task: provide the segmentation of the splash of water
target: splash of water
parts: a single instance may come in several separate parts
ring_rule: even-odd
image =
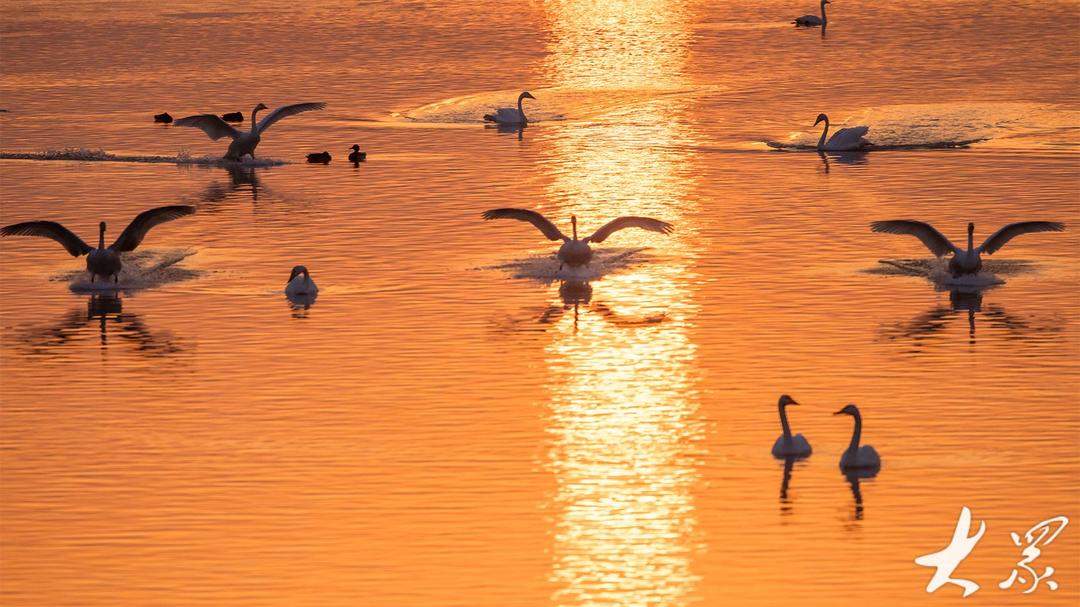
[[[513,278],[533,280],[547,285],[557,281],[586,282],[591,281],[626,270],[645,260],[645,256],[641,254],[646,248],[632,248],[630,249],[606,249],[595,251],[592,260],[588,265],[577,267],[563,265],[555,255],[534,256],[501,264],[479,268],[486,270],[499,270],[509,272]]]
[[[195,157],[183,150],[176,156],[144,155],[117,155],[109,153],[102,149],[78,148],[65,148],[57,150],[52,149],[41,152],[28,153],[0,152],[0,159],[55,161],[92,161],[146,163],[171,163],[183,165],[196,165],[230,167],[236,166],[255,167],[265,167],[289,164],[288,161],[263,157],[256,159],[246,157],[240,161],[233,161],[210,155]]]
[[[203,271],[177,266],[179,262],[196,253],[195,249],[167,250],[157,250],[149,249],[122,254],[123,266],[116,282],[100,278],[92,282],[88,273],[84,270],[76,270],[64,272],[51,280],[68,282],[70,290],[77,293],[112,292],[121,291],[127,292],[152,288],[175,282],[193,279],[204,274]]]
[[[915,276],[924,278],[944,289],[982,289],[1004,284],[1003,276],[1019,275],[1034,272],[1034,263],[1024,260],[984,260],[982,269],[979,273],[953,277],[949,271],[945,260],[933,259],[882,259],[878,266],[864,271],[871,274],[887,275]]]

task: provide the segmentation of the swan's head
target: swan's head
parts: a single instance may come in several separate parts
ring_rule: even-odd
[[[304,275],[305,277],[309,277],[308,269],[302,265],[296,265],[292,270],[288,282],[292,282],[298,275]]]
[[[974,223],[969,223],[967,227],[968,233],[969,235],[973,234],[975,228]]]
[[[778,403],[779,407],[783,408],[784,407],[790,405],[798,405],[800,404],[787,394],[785,394],[780,396]]]
[[[99,233],[104,234],[106,230],[106,222],[102,221],[99,224]]]
[[[253,112],[254,112],[265,110],[269,108],[262,103],[259,103],[253,110]]]
[[[822,122],[824,122],[828,123],[829,120],[826,114],[822,113],[820,114],[819,114],[814,124],[814,126]]]
[[[527,91],[520,93],[519,100],[524,99],[536,99],[532,94]]]
[[[360,150],[360,146],[358,144],[354,144],[350,149],[351,149],[354,151],[358,151]]]
[[[844,414],[853,416],[857,417],[860,415],[857,407],[853,404],[848,404],[843,408],[839,411],[835,412],[834,415],[839,415]]]

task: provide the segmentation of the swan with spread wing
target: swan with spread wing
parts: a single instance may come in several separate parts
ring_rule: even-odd
[[[174,126],[179,126],[199,128],[215,141],[224,137],[233,139],[223,159],[238,162],[245,154],[255,158],[255,149],[260,142],[262,133],[273,124],[286,117],[308,111],[325,109],[326,104],[322,102],[308,102],[279,107],[267,115],[260,121],[256,121],[256,113],[269,108],[260,102],[251,112],[251,129],[246,132],[237,129],[228,124],[219,116],[212,114],[194,115],[175,120]]]
[[[981,254],[991,255],[1013,238],[1022,234],[1049,231],[1060,232],[1066,228],[1063,223],[1046,221],[1027,221],[1008,224],[997,231],[989,237],[978,247],[974,246],[973,235],[975,227],[973,223],[968,223],[968,242],[966,250],[955,245],[936,229],[927,223],[910,220],[889,220],[870,223],[873,232],[914,235],[937,257],[942,257],[950,253],[953,255],[948,264],[949,271],[955,279],[963,275],[977,274],[982,268]]]
[[[563,264],[575,267],[587,265],[592,257],[591,243],[601,243],[617,231],[632,227],[669,235],[674,229],[672,224],[656,219],[634,216],[623,216],[609,222],[600,228],[590,236],[578,239],[576,216],[571,215],[572,237],[566,236],[549,220],[539,213],[531,210],[511,208],[501,208],[487,211],[482,214],[485,220],[508,218],[530,223],[540,230],[550,241],[563,240],[557,255],[560,262],[560,271]]]
[[[106,221],[99,224],[99,243],[96,248],[91,247],[75,234],[59,223],[50,221],[32,221],[5,226],[0,231],[0,236],[24,235],[49,238],[61,244],[74,257],[87,255],[86,269],[91,275],[91,282],[95,282],[97,275],[113,279],[114,283],[118,282],[122,264],[120,253],[132,251],[140,244],[150,229],[163,223],[195,213],[195,207],[184,205],[157,207],[139,214],[124,230],[113,244],[108,247],[105,246]]]

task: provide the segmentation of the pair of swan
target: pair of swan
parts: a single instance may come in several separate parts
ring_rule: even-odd
[[[882,463],[875,449],[869,445],[860,445],[862,422],[861,414],[855,404],[849,404],[833,415],[851,415],[855,419],[853,435],[848,447],[841,456],[840,467],[844,469],[879,469]],[[786,412],[786,407],[800,404],[784,393],[779,399],[778,404],[782,433],[773,445],[772,454],[779,458],[797,458],[810,456],[812,450],[808,441],[802,434],[792,435]]]
[[[325,109],[326,104],[322,102],[311,102],[290,105],[277,108],[261,120],[256,123],[256,113],[269,108],[260,102],[251,112],[251,129],[247,132],[240,131],[226,123],[221,117],[211,114],[188,116],[175,121],[175,126],[179,126],[199,128],[214,141],[229,136],[232,140],[224,157],[225,160],[240,161],[245,154],[255,158],[254,153],[263,132],[275,123],[286,117],[308,111]]]
[[[1013,238],[1021,234],[1052,231],[1057,232],[1064,231],[1065,227],[1063,223],[1044,221],[1030,221],[1010,223],[989,236],[979,247],[975,247],[973,242],[974,224],[968,223],[968,237],[967,250],[956,246],[935,228],[927,223],[910,220],[889,220],[871,222],[871,231],[876,232],[912,235],[918,238],[935,256],[939,258],[951,253],[952,256],[948,263],[948,269],[954,278],[978,273],[982,266],[981,254],[991,255]]]
[[[91,276],[91,282],[95,282],[97,277],[112,278],[114,283],[118,283],[122,264],[120,253],[133,251],[142,241],[150,229],[158,225],[195,213],[195,207],[184,205],[158,207],[142,212],[130,223],[110,246],[105,246],[106,221],[99,224],[99,245],[95,248],[90,246],[75,234],[59,223],[50,221],[31,221],[6,226],[0,229],[0,236],[26,235],[49,238],[59,243],[74,257],[87,255],[86,267]]]
[[[821,0],[820,5],[820,16],[809,14],[797,18],[792,22],[797,26],[810,27],[821,26],[823,27],[827,25],[826,11],[825,6],[831,3],[830,0]]]
[[[526,126],[528,121],[523,110],[523,99],[536,99],[527,90],[519,95],[516,108],[497,108],[494,114],[485,114],[483,117],[485,121],[508,126]]]
[[[576,267],[587,265],[591,259],[593,254],[590,243],[601,243],[615,232],[627,228],[634,227],[669,235],[674,229],[672,224],[651,218],[632,216],[624,216],[610,221],[591,235],[581,239],[577,238],[577,216],[571,216],[572,236],[566,236],[550,221],[541,214],[532,210],[512,208],[500,208],[483,212],[482,217],[486,220],[508,218],[528,222],[538,228],[550,241],[560,240],[564,241],[556,255],[560,261],[560,271],[564,265]]]

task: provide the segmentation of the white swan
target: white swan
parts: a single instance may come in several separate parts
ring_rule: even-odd
[[[494,114],[488,114],[484,115],[484,120],[502,125],[527,125],[528,121],[524,113],[522,104],[524,99],[534,99],[536,98],[526,91],[519,95],[516,108],[497,108]]]
[[[858,126],[840,129],[826,142],[830,124],[828,116],[822,112],[816,119],[814,126],[824,121],[825,126],[817,145],[817,150],[828,151],[851,151],[863,149],[870,143],[863,138],[870,128],[866,126]]]
[[[113,278],[114,283],[118,282],[122,264],[120,253],[132,251],[140,244],[150,229],[163,223],[195,213],[195,207],[183,205],[159,207],[142,212],[127,226],[113,244],[108,247],[105,246],[106,221],[99,224],[99,245],[95,248],[91,247],[75,234],[57,222],[47,221],[33,221],[5,226],[0,231],[0,236],[23,235],[43,237],[57,241],[73,256],[87,255],[86,267],[91,276],[91,282],[95,282],[98,275],[108,278]]]
[[[567,237],[552,223],[538,212],[524,209],[501,208],[487,211],[481,214],[486,221],[501,218],[510,218],[528,222],[535,226],[550,240],[563,240],[563,244],[560,248],[557,255],[560,261],[560,271],[563,264],[575,267],[588,264],[592,256],[590,242],[601,243],[616,231],[626,228],[635,227],[669,235],[674,229],[670,223],[651,218],[632,216],[624,216],[610,221],[591,235],[579,240],[577,236],[577,216],[571,216],[572,230],[572,237]]]
[[[232,140],[224,157],[225,160],[239,161],[245,154],[255,158],[254,152],[261,139],[261,134],[274,123],[286,117],[303,112],[324,109],[327,104],[320,102],[313,102],[289,105],[277,108],[260,121],[256,122],[256,113],[268,107],[260,103],[251,111],[251,129],[247,132],[240,131],[228,124],[217,115],[207,114],[184,117],[175,121],[173,126],[181,126],[199,128],[215,141],[223,137],[230,137]]]
[[[875,449],[869,445],[860,445],[861,430],[862,422],[860,412],[854,404],[849,404],[842,409],[834,413],[834,415],[844,414],[853,416],[855,420],[854,431],[849,446],[842,456],[840,462],[840,468],[863,468],[876,469],[881,467],[881,460]]]
[[[812,451],[811,447],[806,438],[801,434],[792,436],[785,408],[789,405],[800,405],[789,396],[785,394],[779,398],[778,405],[780,419],[782,427],[782,434],[777,439],[772,448],[772,455],[778,458],[791,457],[802,457],[809,456]]]
[[[979,272],[982,265],[981,254],[991,255],[1013,238],[1021,234],[1052,231],[1059,232],[1064,231],[1065,225],[1059,222],[1037,221],[1016,222],[1004,226],[985,240],[979,247],[975,248],[973,243],[974,223],[968,223],[968,244],[966,250],[956,246],[937,230],[927,223],[910,220],[889,220],[870,223],[872,231],[897,234],[907,234],[915,236],[938,258],[952,252],[953,256],[949,261],[948,268],[954,278]]]
[[[825,5],[831,3],[830,0],[821,0],[820,7],[820,16],[808,14],[797,18],[792,22],[798,26],[810,27],[817,26],[825,26],[827,22]]]
[[[298,265],[293,268],[291,272],[290,277],[285,289],[286,295],[291,297],[300,296],[310,296],[318,294],[318,287],[311,278],[308,269],[302,265]]]

